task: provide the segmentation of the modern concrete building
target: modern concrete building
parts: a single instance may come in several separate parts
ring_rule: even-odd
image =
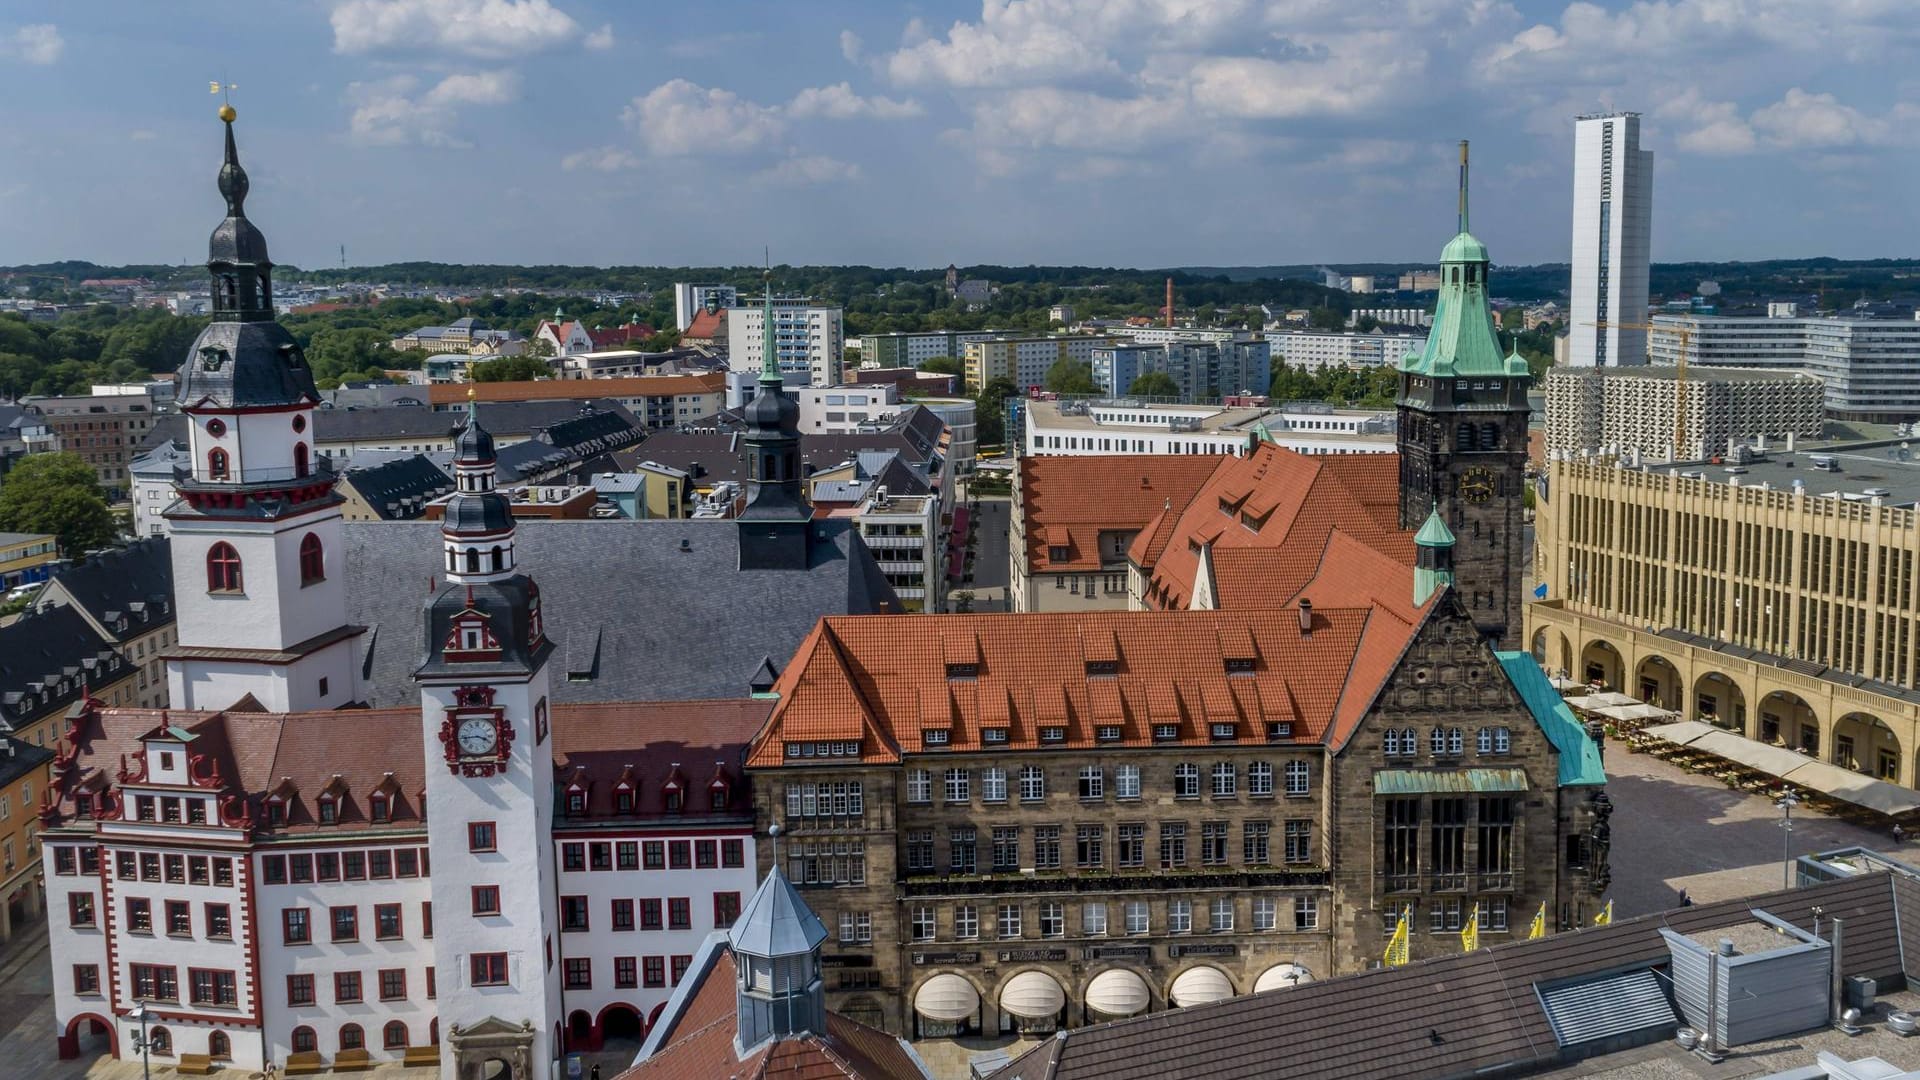
[[[1630,324],[1647,322],[1652,214],[1653,153],[1640,148],[1640,114],[1622,112],[1581,116],[1576,119],[1572,233],[1572,272],[1569,313],[1570,361],[1574,366],[1633,366],[1647,363],[1647,331],[1623,326],[1599,327],[1595,323]]]
[[[739,307],[738,289],[730,285],[706,283],[675,283],[674,288],[676,329],[685,331],[699,314],[710,307],[718,310]]]
[[[1690,366],[1684,383],[1677,380],[1675,367],[1644,365],[1625,370],[1590,368],[1549,369],[1546,379],[1546,446],[1549,451],[1582,452],[1609,449],[1622,455],[1636,454],[1646,460],[1702,460],[1755,440],[1783,442],[1789,438],[1818,439],[1824,430],[1824,390],[1820,379],[1793,371]],[[1675,438],[1684,436],[1685,442],[1676,448]]]
[[[1805,372],[1818,377],[1824,385],[1828,415],[1841,419],[1886,423],[1910,422],[1920,417],[1920,320],[1810,316],[1799,316],[1791,304],[1769,305],[1779,313],[1763,316],[1656,315],[1649,345],[1655,363],[1672,364],[1680,357],[1683,339],[1689,365],[1729,366]]]
[[[988,340],[1002,334],[996,331],[925,331],[911,332],[868,333],[861,338],[861,366],[894,367],[917,367],[929,360],[942,357],[963,359],[966,342]]]
[[[1284,361],[1289,367],[1312,371],[1329,367],[1372,368],[1397,365],[1406,352],[1418,350],[1425,340],[1421,336],[1408,334],[1309,331],[1305,330],[1281,330],[1269,332],[1268,338],[1274,358]],[[1426,323],[1431,324],[1430,314]]]
[[[56,537],[47,534],[0,532],[0,593],[45,581],[52,574],[61,555]]]
[[[1278,407],[1165,404],[1146,404],[1136,399],[1034,398],[1025,401],[1023,453],[1032,455],[1193,454],[1245,454],[1259,441],[1270,441],[1304,453],[1388,453],[1394,450],[1394,416],[1375,410],[1341,409],[1318,403],[1292,403]]]
[[[1154,371],[1172,378],[1182,400],[1196,402],[1265,392],[1271,380],[1270,342],[1261,336],[1242,333],[1224,339],[1189,337],[1160,341],[1124,343],[1093,349],[1090,362],[1095,384],[1102,393],[1115,396],[1127,394],[1136,378]]]
[[[856,431],[869,424],[883,422],[898,414],[903,407],[897,386],[890,384],[871,385],[837,385],[825,387],[815,386],[796,388],[794,394],[800,409],[799,427],[803,434],[842,434]]]
[[[1061,359],[1091,365],[1093,350],[1115,343],[1112,337],[1062,334],[1034,337],[997,337],[966,342],[964,346],[964,366],[968,391],[976,393],[993,379],[1009,379],[1021,390],[1044,387],[1048,370]]]
[[[818,304],[805,298],[775,297],[772,302],[774,333],[769,337],[764,330],[763,305],[750,298],[741,305],[729,308],[726,320],[729,365],[735,370],[759,370],[764,349],[771,340],[783,373],[804,374],[810,386],[832,386],[842,382],[844,342],[843,311],[840,307]]]

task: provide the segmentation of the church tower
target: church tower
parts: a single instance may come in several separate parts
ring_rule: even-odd
[[[421,693],[427,765],[426,797],[435,825],[429,832],[439,1015],[443,1033],[442,1076],[448,1080],[479,1074],[490,1059],[507,1061],[514,1077],[546,1075],[547,1063],[559,1057],[561,1012],[554,855],[550,841],[553,810],[548,661],[554,648],[544,634],[538,587],[516,568],[514,520],[508,498],[497,489],[494,439],[481,426],[470,394],[467,420],[454,439],[455,490],[442,520],[444,582],[426,601],[424,662],[414,675]]]
[[[1460,143],[1459,230],[1441,253],[1440,291],[1432,327],[1422,352],[1406,354],[1399,367],[1397,438],[1401,465],[1399,525],[1413,531],[1435,510],[1456,541],[1452,549],[1452,583],[1480,630],[1500,649],[1517,649],[1521,630],[1522,510],[1527,445],[1529,368],[1523,357],[1502,354],[1489,305],[1487,248],[1468,231],[1468,144]]]
[[[763,362],[756,395],[744,408],[745,443],[749,457],[749,489],[746,505],[738,519],[739,569],[807,569],[810,563],[809,540],[811,509],[803,492],[800,459],[797,402],[784,393],[784,381],[779,364],[773,311],[771,278],[768,274],[763,300]]]
[[[270,712],[330,709],[362,701],[355,647],[363,628],[348,625],[339,496],[332,471],[313,451],[313,413],[319,397],[301,347],[274,318],[268,244],[243,211],[250,184],[236,154],[233,107],[222,106],[226,155],[217,182],[228,212],[209,240],[214,314],[176,374],[175,402],[187,420],[192,465],[175,479],[178,498],[164,513],[170,524],[179,639],[167,662],[170,699],[176,709],[224,709],[249,695]]]

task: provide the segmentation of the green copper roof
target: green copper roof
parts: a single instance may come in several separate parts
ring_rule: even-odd
[[[1606,779],[1599,750],[1530,654],[1523,651],[1502,651],[1495,654],[1505,673],[1540,727],[1559,753],[1558,782],[1560,786],[1605,784]]]
[[[1435,547],[1451,547],[1456,543],[1456,539],[1444,522],[1435,507],[1430,513],[1415,537],[1415,543],[1420,546]]]
[[[1529,789],[1525,770],[1518,768],[1470,768],[1454,770],[1380,770],[1374,774],[1374,790],[1376,795],[1385,796],[1413,795],[1430,793],[1469,794],[1500,792],[1523,792]]]
[[[1449,243],[1443,253],[1441,267],[1442,281],[1433,324],[1423,350],[1402,360],[1400,371],[1440,378],[1515,375],[1500,347],[1487,297],[1487,252],[1485,246],[1464,230]]]
[[[759,383],[776,386],[783,382],[777,353],[775,324],[773,314],[771,277],[770,272],[765,276],[763,295],[763,362]]]
[[[1483,243],[1469,233],[1462,231],[1446,245],[1441,256],[1442,264],[1461,262],[1487,262],[1489,258],[1487,249]]]

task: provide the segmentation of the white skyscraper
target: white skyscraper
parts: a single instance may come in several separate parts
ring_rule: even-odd
[[[1569,334],[1569,363],[1573,366],[1611,366],[1642,365],[1647,362],[1646,330],[1594,326],[1598,323],[1646,323],[1648,309],[1653,153],[1639,149],[1640,117],[1636,112],[1581,116],[1576,121],[1573,193],[1571,306]]]

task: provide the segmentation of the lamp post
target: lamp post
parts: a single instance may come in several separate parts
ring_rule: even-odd
[[[147,1011],[143,1003],[135,1005],[128,1015],[139,1024],[140,1029],[134,1040],[134,1048],[141,1054],[143,1080],[150,1080],[149,1048],[147,1025]]]
[[[1784,888],[1792,888],[1791,823],[1791,811],[1800,802],[1790,789],[1779,799],[1778,804],[1784,814],[1781,824],[1783,836]]]

